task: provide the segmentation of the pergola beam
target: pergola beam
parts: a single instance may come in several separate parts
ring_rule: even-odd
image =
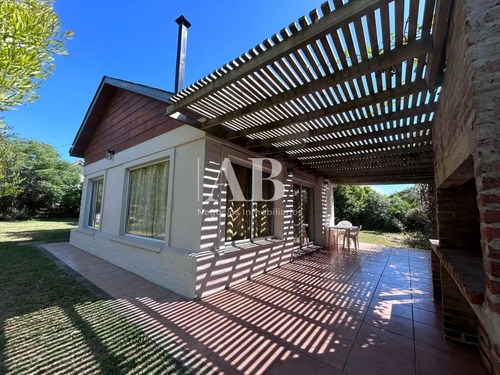
[[[269,145],[276,143],[290,141],[298,139],[305,139],[322,135],[334,134],[349,130],[353,130],[388,122],[399,120],[430,113],[435,111],[438,106],[434,103],[430,103],[423,105],[409,108],[388,113],[341,124],[334,126],[312,130],[286,135],[263,139],[251,144],[247,144],[247,147],[253,147]]]
[[[429,56],[426,71],[425,80],[431,87],[435,85],[439,72],[443,67],[444,59],[445,43],[447,35],[449,22],[453,0],[438,0],[436,6],[436,11],[432,27],[433,29],[432,35],[433,49]]]
[[[394,99],[400,99],[404,96],[414,94],[426,90],[427,86],[426,82],[422,79],[407,85],[400,86],[395,88],[370,95],[362,98],[352,100],[315,111],[310,112],[288,118],[282,120],[260,125],[252,128],[239,131],[230,132],[226,138],[232,139],[284,127],[295,124],[302,123],[330,116],[380,103],[387,101],[391,101]]]
[[[433,167],[433,158],[423,158],[414,160],[404,159],[374,160],[372,161],[359,162],[345,163],[337,163],[314,165],[310,165],[311,169],[315,169],[321,171],[332,171],[337,170],[341,171],[371,168],[382,166],[398,166],[423,165]]]
[[[296,145],[284,147],[279,147],[279,151],[295,151],[302,150],[306,151],[309,148],[321,147],[335,145],[339,145],[351,142],[355,142],[383,137],[387,137],[417,132],[430,130],[432,124],[429,122],[422,122],[424,123],[410,124],[412,125],[399,126],[395,128],[387,128],[371,132],[363,132],[363,133],[350,136],[346,136],[320,141],[307,142]]]
[[[343,179],[347,180],[350,179],[365,178],[376,177],[401,176],[409,177],[412,176],[433,176],[434,174],[432,168],[396,168],[380,171],[359,171],[359,174],[357,174],[353,171],[348,173],[343,172],[338,174],[332,173],[326,173],[326,178],[331,179]]]
[[[418,176],[414,175],[410,176],[400,175],[391,175],[382,177],[378,176],[374,176],[368,177],[363,176],[354,178],[329,178],[330,182],[336,185],[364,185],[368,184],[372,185],[383,184],[423,183],[432,183],[434,179],[434,174],[430,175],[424,175]]]
[[[307,45],[341,27],[347,25],[351,22],[378,8],[382,5],[387,4],[390,0],[356,0],[348,3],[332,12],[317,20],[313,23],[314,27],[306,27],[259,54],[254,56],[249,60],[242,64],[226,72],[221,76],[208,82],[204,85],[198,88],[193,92],[186,90],[179,93],[181,96],[186,92],[184,97],[166,108],[166,114],[176,112],[193,104],[214,92],[237,81],[242,77],[252,73],[288,55],[291,51],[295,51]]]
[[[380,143],[374,143],[370,144],[351,147],[347,147],[330,150],[315,151],[309,152],[302,154],[288,154],[294,158],[307,156],[309,157],[314,156],[322,157],[321,156],[329,155],[333,156],[348,152],[365,151],[381,149],[395,147],[405,145],[411,145],[417,143],[421,143],[425,142],[429,143],[433,140],[431,136],[424,135],[419,137],[403,139],[391,141]]]
[[[370,153],[371,154],[362,154],[316,159],[306,159],[301,160],[303,164],[309,165],[312,168],[320,167],[324,164],[330,165],[352,163],[360,163],[372,161],[399,160],[404,161],[410,158],[427,159],[433,160],[433,155],[432,146],[413,147],[422,151],[420,151],[409,151],[406,149],[399,149],[387,151]]]
[[[429,39],[421,39],[385,53],[345,68],[337,72],[316,79],[268,98],[234,111],[229,112],[214,119],[207,120],[202,126],[202,131],[210,128],[246,115],[257,112],[270,107],[322,90],[371,73],[373,71],[377,71],[387,69],[404,61],[425,55],[432,50],[432,41]]]
[[[366,163],[362,164],[349,164],[337,166],[330,166],[322,168],[316,168],[316,169],[326,173],[331,172],[344,172],[349,173],[354,172],[358,172],[377,170],[386,170],[402,168],[408,169],[417,168],[426,168],[433,169],[433,161],[428,159],[425,160],[410,160],[405,162],[401,161],[379,162]]]

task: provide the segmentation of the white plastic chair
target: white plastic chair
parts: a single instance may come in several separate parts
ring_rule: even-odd
[[[352,231],[348,231],[347,235],[344,234],[343,242],[343,246],[345,249],[345,241],[347,237],[348,243],[348,247],[350,247],[350,241],[351,239],[354,241],[355,249],[358,249],[359,247],[359,233],[362,228],[362,225],[360,225],[357,229]]]
[[[338,226],[352,226],[352,223],[346,220],[342,220],[344,221],[340,221],[337,225]]]
[[[352,224],[351,222],[346,220],[341,220],[337,225],[337,226],[341,226],[348,227],[352,226]],[[338,230],[337,235],[336,242],[338,245],[338,238],[342,236],[344,240],[345,238],[345,230]],[[344,241],[345,243],[345,240]]]

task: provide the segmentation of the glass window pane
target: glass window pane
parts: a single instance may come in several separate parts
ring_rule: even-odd
[[[130,171],[129,197],[127,223],[126,233],[134,235],[163,240],[165,239],[166,218],[169,169],[169,161],[164,162],[133,170]]]
[[[226,211],[226,224],[225,228],[226,236],[226,241],[234,241],[247,239],[251,239],[251,202],[247,201],[233,201],[233,195],[229,186],[227,188]],[[236,164],[232,164],[238,182],[245,198],[248,199],[251,197],[251,189],[252,177],[250,169]]]
[[[103,188],[103,179],[91,181],[92,187],[91,199],[90,208],[89,219],[88,224],[90,227],[99,228],[101,220],[101,208]]]
[[[255,238],[272,236],[273,232],[273,217],[274,201],[260,201],[258,202],[254,202],[254,211],[253,220],[254,236]],[[274,185],[271,181],[267,180],[263,180],[262,193],[264,199],[271,199],[274,195]],[[265,178],[269,177],[269,174],[264,173],[263,176]]]
[[[237,180],[244,196],[249,201],[232,201],[233,195],[229,186],[227,188],[226,211],[226,228],[225,232],[226,241],[248,240],[254,238],[267,237],[273,235],[273,216],[274,202],[268,202],[264,201],[252,202],[252,170],[237,164],[232,164]],[[263,180],[262,194],[264,199],[271,199],[274,195],[274,184],[268,180]],[[264,173],[263,176],[268,178],[269,174]]]

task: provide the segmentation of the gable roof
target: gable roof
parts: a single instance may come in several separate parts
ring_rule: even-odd
[[[105,113],[110,102],[118,89],[122,89],[142,95],[165,103],[170,104],[170,99],[173,93],[167,91],[128,81],[110,77],[104,76],[89,107],[69,152],[71,156],[78,157],[84,157],[84,152],[91,140],[92,136],[97,128],[102,117]]]

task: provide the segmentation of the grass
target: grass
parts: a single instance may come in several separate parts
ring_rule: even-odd
[[[63,219],[41,219],[24,221],[0,222],[0,242],[65,242],[69,241],[70,229],[77,226],[79,220],[75,218]]]
[[[376,244],[385,245],[395,247],[407,247],[403,243],[403,233],[394,233],[375,231],[367,231],[361,230],[359,233],[359,241],[362,242]]]
[[[185,369],[168,353],[152,341],[135,325],[119,314],[112,306],[113,302],[101,300],[40,252],[37,248],[30,244],[19,246],[17,242],[68,241],[70,228],[77,224],[73,219],[56,220],[38,220],[18,222],[0,222],[0,374],[29,374],[62,373],[114,374],[185,373]]]

